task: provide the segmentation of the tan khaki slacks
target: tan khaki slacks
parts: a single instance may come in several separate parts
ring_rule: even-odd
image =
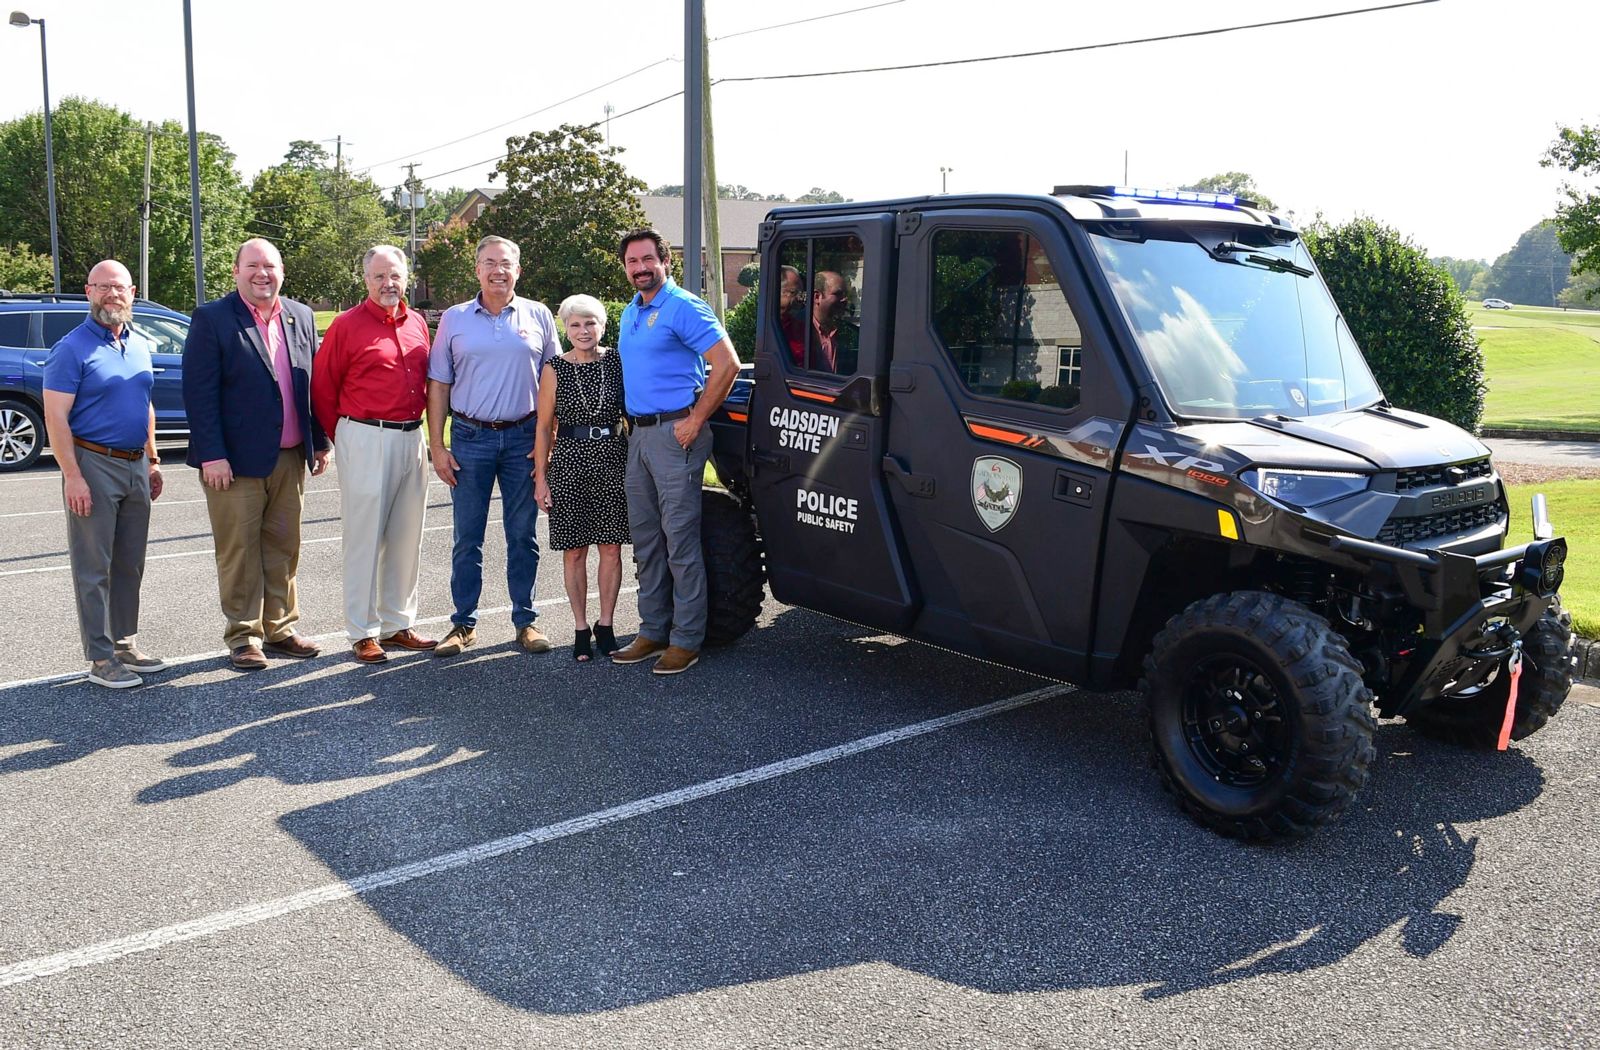
[[[386,637],[413,626],[417,618],[420,563],[428,481],[431,476],[421,429],[406,431],[379,428],[342,418],[336,429],[336,452],[343,524],[343,579],[347,637],[353,642],[366,638]]]
[[[290,636],[299,617],[296,589],[306,469],[302,446],[281,450],[273,471],[267,478],[235,477],[231,486],[225,491],[204,488],[215,545],[220,602],[227,623],[224,642],[231,651],[245,645],[259,646],[265,641],[280,641]]]

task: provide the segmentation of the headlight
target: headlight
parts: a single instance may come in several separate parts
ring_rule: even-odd
[[[1369,475],[1359,473],[1271,468],[1255,468],[1242,473],[1240,477],[1246,484],[1272,499],[1302,508],[1318,506],[1336,499],[1364,491],[1368,487]]]

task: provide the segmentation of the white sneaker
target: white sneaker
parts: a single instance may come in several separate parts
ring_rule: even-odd
[[[87,676],[89,682],[111,689],[123,689],[142,685],[143,679],[117,659],[109,659],[92,663]]]

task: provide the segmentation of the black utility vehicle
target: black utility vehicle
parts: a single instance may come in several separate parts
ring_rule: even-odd
[[[1298,234],[1284,219],[1229,196],[1061,186],[1052,196],[949,196],[774,210],[762,228],[760,316],[752,386],[716,417],[715,465],[729,493],[707,492],[706,547],[711,569],[714,640],[730,641],[754,623],[763,573],[778,600],[1090,688],[1138,687],[1146,693],[1157,769],[1186,812],[1223,834],[1255,839],[1297,836],[1339,817],[1368,778],[1376,713],[1402,717],[1426,735],[1489,748],[1534,732],[1558,709],[1572,685],[1571,629],[1557,597],[1566,552],[1535,499],[1535,543],[1502,550],[1510,516],[1504,489],[1483,444],[1451,424],[1394,407],[1384,398]]]

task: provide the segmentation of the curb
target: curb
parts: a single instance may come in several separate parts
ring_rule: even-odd
[[[1478,435],[1480,438],[1497,439],[1515,439],[1582,442],[1587,443],[1600,443],[1600,434],[1592,432],[1539,429],[1526,429],[1483,428]]]
[[[1579,637],[1575,637],[1573,652],[1576,659],[1574,677],[1600,681],[1600,641]]]

